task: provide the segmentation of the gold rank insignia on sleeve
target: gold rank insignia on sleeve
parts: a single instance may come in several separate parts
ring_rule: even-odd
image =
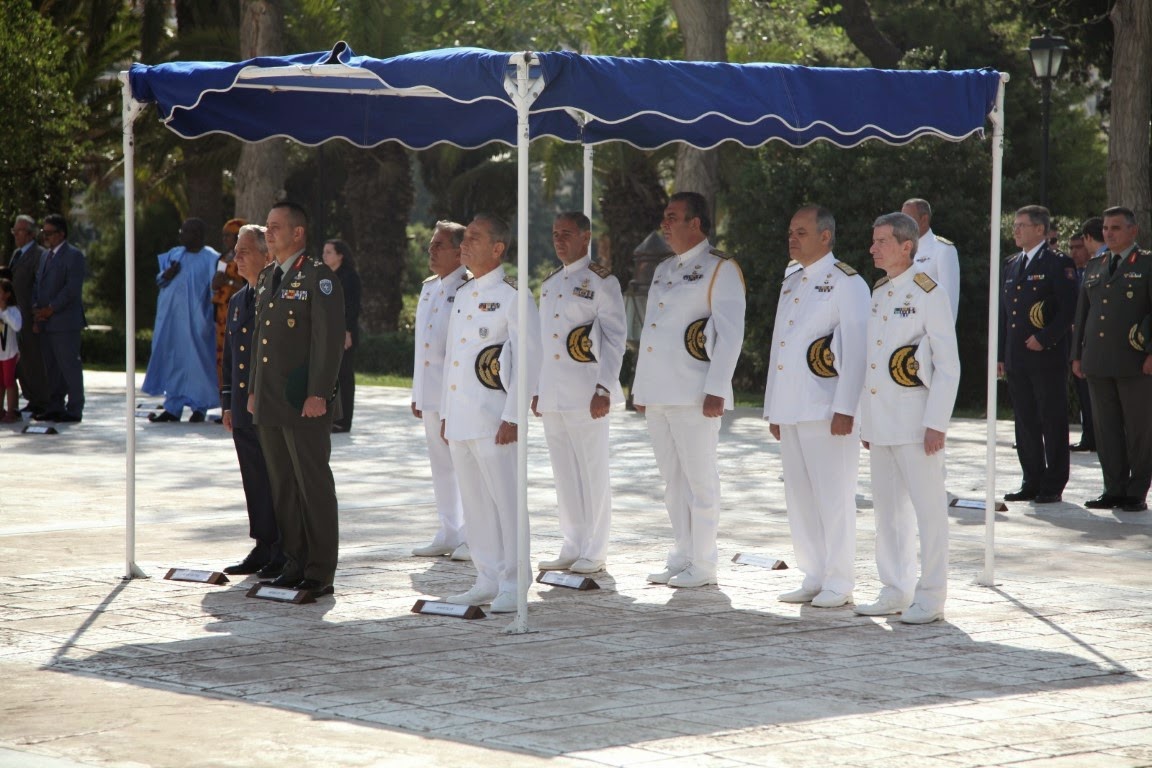
[[[1128,335],[1128,339],[1131,347],[1137,351],[1143,353],[1148,351],[1148,344],[1150,335],[1152,335],[1152,315],[1148,315],[1140,322],[1132,325]]]
[[[686,327],[684,335],[684,346],[689,355],[696,360],[706,362],[711,361],[706,351],[706,342],[704,330],[709,318],[705,317],[692,322]]]
[[[835,357],[831,348],[833,334],[818,338],[809,345],[807,352],[807,361],[810,371],[819,378],[829,378],[838,377],[838,372],[834,369]]]
[[[854,276],[858,274],[857,270],[847,263],[840,261],[836,261],[835,264],[836,268],[840,269],[843,273],[849,276]]]
[[[601,264],[594,262],[590,262],[588,269],[601,278],[605,279],[611,276],[611,270]]]
[[[504,282],[513,288],[518,290],[517,281],[515,277],[509,276],[505,276]]]
[[[915,275],[913,279],[916,285],[926,292],[930,292],[937,287],[937,283],[925,273],[921,272]]]
[[[1048,302],[1044,300],[1036,301],[1030,308],[1028,315],[1029,321],[1034,328],[1039,329],[1045,328],[1052,314],[1049,310]]]
[[[499,359],[502,347],[500,343],[483,348],[477,356],[475,364],[475,370],[477,378],[484,387],[493,390],[505,391],[500,379],[500,364]]]
[[[592,322],[572,329],[567,336],[567,350],[571,359],[579,363],[592,363],[597,361],[592,351],[592,341],[590,335]]]
[[[889,366],[889,372],[892,380],[902,387],[912,388],[922,386],[922,381],[918,378],[919,364],[915,357],[917,345],[905,345],[896,349],[890,357]]]

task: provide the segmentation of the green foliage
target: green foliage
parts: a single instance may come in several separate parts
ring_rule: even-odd
[[[360,345],[356,352],[356,368],[357,372],[410,376],[413,370],[414,358],[414,334],[409,330],[402,330],[373,335],[366,335],[361,338]]]
[[[125,365],[125,336],[123,328],[101,329],[88,328],[81,332],[81,358],[85,367],[103,370],[123,370]],[[152,336],[151,329],[137,332],[135,349],[137,371],[145,369],[150,358]]]

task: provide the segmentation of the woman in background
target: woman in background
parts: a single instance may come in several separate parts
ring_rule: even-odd
[[[349,246],[341,239],[331,239],[325,242],[322,254],[323,262],[335,272],[342,284],[345,302],[345,317],[346,329],[343,355],[338,378],[338,392],[341,408],[340,416],[333,422],[332,433],[348,433],[352,425],[355,389],[354,368],[354,351],[359,341],[358,319],[361,307],[361,284]]]

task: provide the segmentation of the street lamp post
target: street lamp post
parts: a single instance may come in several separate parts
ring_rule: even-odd
[[[1040,80],[1042,88],[1042,153],[1040,175],[1040,203],[1047,208],[1049,204],[1047,182],[1049,151],[1051,83],[1058,75],[1064,54],[1068,47],[1064,38],[1051,35],[1049,29],[1044,28],[1042,36],[1031,38],[1028,49],[1035,76]]]

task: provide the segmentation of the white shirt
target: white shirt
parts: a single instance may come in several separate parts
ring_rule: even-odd
[[[924,235],[919,238],[913,269],[928,274],[943,290],[949,301],[954,323],[958,314],[960,282],[960,270],[957,250],[952,242],[936,235],[930,228]]]
[[[461,285],[456,294],[448,330],[440,413],[445,422],[445,436],[450,440],[467,440],[494,437],[502,421],[518,423],[515,350],[519,336],[517,305],[517,289],[513,280],[505,276],[504,265]],[[538,315],[535,303],[529,298],[525,327],[527,350],[527,392],[536,390],[540,356]]]
[[[540,313],[541,367],[537,391],[539,412],[586,410],[598,384],[607,387],[615,404],[623,401],[619,378],[626,340],[626,324],[624,303],[618,280],[606,268],[592,264],[590,256],[586,255],[574,263],[558,268],[541,284]]]
[[[949,425],[959,385],[960,369],[955,328],[947,298],[939,286],[926,275],[918,275],[915,266],[890,280],[885,278],[878,282],[872,295],[871,312],[868,322],[866,379],[861,398],[861,439],[877,445],[921,444],[927,427],[944,433]],[[893,356],[900,347],[917,346],[914,363],[893,374]],[[907,386],[911,372],[930,386]],[[906,351],[898,359],[906,360]]]
[[[705,240],[682,254],[667,258],[656,267],[649,291],[643,331],[641,335],[633,393],[633,401],[639,405],[701,405],[706,394],[722,397],[727,410],[733,409],[732,378],[743,343],[746,298],[743,276],[737,263],[714,249]],[[706,319],[710,343],[707,353],[709,360],[700,360],[689,353],[685,337],[689,324]]]
[[[783,281],[775,319],[764,402],[764,418],[774,424],[791,425],[806,421],[830,420],[834,413],[855,416],[863,380],[866,352],[864,344],[867,327],[869,292],[867,285],[854,269],[838,261],[830,252],[814,263],[791,272]],[[817,366],[825,375],[818,375],[809,364],[809,349],[813,342],[832,334],[833,367]]]
[[[416,310],[415,321],[415,347],[412,400],[418,410],[436,412],[440,410],[446,337],[455,294],[459,287],[468,277],[466,269],[462,266],[443,278],[433,275],[424,281]]]

